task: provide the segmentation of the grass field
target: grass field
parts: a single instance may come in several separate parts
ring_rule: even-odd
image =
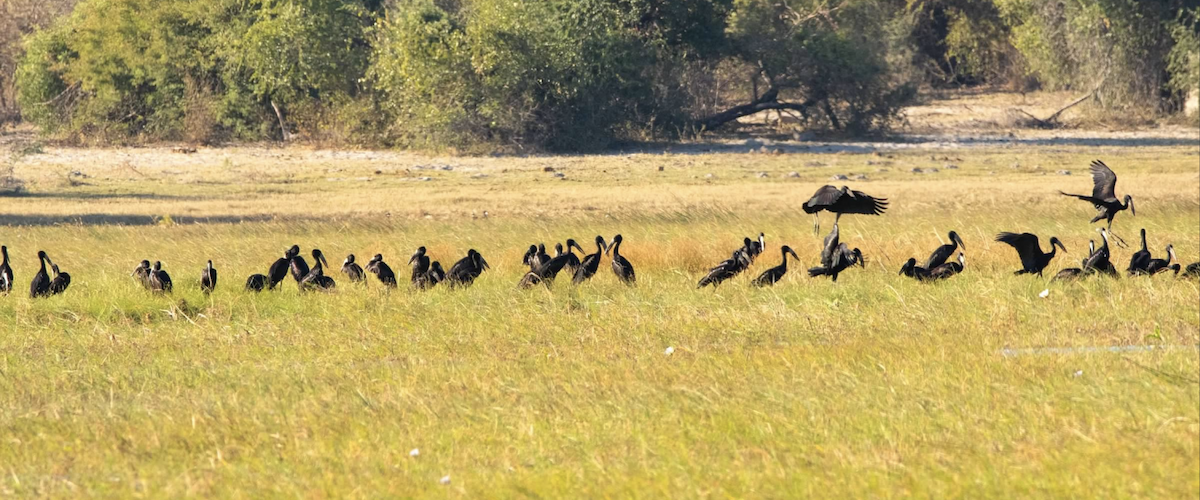
[[[1133,194],[1138,213],[1120,213],[1113,228],[1135,247],[1138,228],[1146,227],[1154,254],[1173,242],[1184,265],[1200,259],[1200,151],[1187,141],[1093,146],[1031,141],[1009,145],[780,147],[782,154],[748,154],[694,145],[650,153],[520,158],[429,158],[404,154],[232,148],[179,156],[162,149],[52,150],[23,159],[14,172],[27,183],[28,195],[0,199],[0,242],[10,247],[20,293],[0,298],[0,493],[21,496],[354,496],[589,498],[736,497],[1193,497],[1200,488],[1200,291],[1197,282],[1168,277],[1047,283],[1057,269],[1077,265],[1096,235],[1092,208],[1055,192],[1089,192],[1088,161],[1101,157],[1119,173],[1118,192]],[[335,265],[347,254],[384,254],[397,272],[419,244],[446,266],[474,247],[494,266],[471,289],[418,292],[339,283],[336,293],[300,295],[290,278],[281,293],[246,294],[240,285],[293,245],[321,248]],[[525,246],[575,238],[591,251],[594,236],[621,233],[639,278],[636,289],[619,285],[607,267],[586,285],[516,291]],[[803,275],[817,260],[820,240],[799,205],[824,183],[845,184],[892,201],[886,216],[843,218],[842,240],[863,250],[868,266],[848,271],[836,284]],[[905,258],[927,256],[953,228],[966,240],[967,271],[945,283],[921,284],[895,275]],[[1060,237],[1070,252],[1054,260],[1045,278],[1010,275],[1020,267],[1014,250],[991,240],[1001,230]],[[715,290],[693,288],[704,271],[761,230],[769,248],[748,274]],[[75,278],[66,295],[32,302],[25,293],[41,248]],[[162,260],[178,286],[172,296],[150,296],[127,276],[142,258]],[[773,289],[752,288],[748,279],[778,262],[780,244],[793,246],[804,261]],[[198,289],[198,272],[210,257],[222,274],[219,290],[207,298]],[[1044,347],[1161,346],[1158,350],[1037,351]],[[1113,251],[1122,269],[1134,248]]]

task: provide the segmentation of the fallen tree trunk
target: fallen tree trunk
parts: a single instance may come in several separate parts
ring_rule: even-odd
[[[803,103],[782,102],[778,100],[778,88],[773,87],[760,97],[749,103],[740,105],[695,121],[693,126],[698,130],[713,130],[742,117],[769,110],[790,110],[799,111],[802,115],[807,116],[807,109],[817,103],[811,99]]]

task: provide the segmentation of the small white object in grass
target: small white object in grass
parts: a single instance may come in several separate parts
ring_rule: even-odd
[[[1042,298],[1046,298],[1049,294],[1050,293],[1049,289],[1046,289],[1039,293],[1039,297]]]
[[[1083,374],[1083,370],[1079,370],[1073,373],[1073,377],[1081,377]]]
[[[413,448],[409,453],[410,457],[417,457],[421,454],[419,448]]]
[[[439,483],[443,485],[447,485],[451,483],[451,479],[450,475],[444,475],[439,481]]]
[[[669,356],[672,355],[675,350],[673,347],[669,346],[665,349],[664,354]]]

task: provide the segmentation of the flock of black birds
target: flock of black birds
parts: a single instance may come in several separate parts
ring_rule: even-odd
[[[596,252],[588,254],[573,238],[555,246],[555,255],[549,255],[544,244],[532,244],[523,256],[523,264],[529,267],[517,286],[526,289],[541,284],[550,286],[564,269],[576,286],[595,276],[605,255],[611,255],[611,270],[621,282],[633,286],[637,280],[633,265],[619,252],[624,238],[618,233],[609,244],[601,235],[595,238]],[[820,256],[820,265],[807,270],[810,277],[826,276],[836,282],[839,275],[856,265],[866,267],[862,251],[840,242],[839,217],[849,214],[882,215],[888,207],[888,199],[872,197],[863,192],[826,185],[820,188],[803,206],[803,211],[814,215],[814,233],[819,233],[819,212],[826,211],[836,214],[833,229],[824,239]],[[1091,195],[1059,193],[1092,203],[1099,212],[1089,223],[1106,220],[1107,227],[1099,229],[1102,245],[1097,248],[1094,240],[1089,243],[1089,252],[1078,267],[1066,268],[1055,275],[1054,281],[1070,280],[1092,275],[1116,276],[1120,274],[1111,259],[1110,235],[1121,245],[1125,243],[1110,231],[1115,214],[1127,209],[1136,216],[1131,195],[1118,199],[1115,192],[1117,177],[1104,163],[1096,159],[1090,166],[1094,187]],[[267,273],[249,275],[243,288],[255,292],[278,289],[290,273],[301,291],[334,289],[336,281],[324,273],[328,263],[319,248],[311,251],[314,266],[310,267],[295,244],[270,266]],[[445,271],[439,261],[432,261],[423,245],[409,259],[411,286],[426,290],[444,282],[449,288],[470,286],[490,265],[474,248]],[[947,244],[939,246],[921,266],[915,258],[907,259],[898,274],[921,281],[935,281],[949,278],[965,270],[964,243],[956,231],[949,231]],[[995,239],[1016,249],[1023,267],[1014,274],[1041,274],[1059,251],[1068,252],[1058,237],[1049,238],[1049,252],[1043,251],[1035,234],[1003,232]],[[756,241],[745,237],[742,245],[700,279],[697,287],[717,286],[748,270],[765,248],[765,235],[760,233]],[[1166,246],[1166,258],[1155,258],[1148,249],[1145,229],[1141,229],[1141,249],[1133,254],[1126,271],[1130,275],[1152,275],[1168,271],[1190,277],[1200,277],[1200,261],[1183,268],[1175,259],[1173,245]],[[44,251],[38,251],[40,266],[30,285],[30,297],[37,298],[62,294],[71,282],[71,275],[60,270]],[[341,270],[350,282],[365,282],[370,272],[385,286],[398,287],[397,276],[378,253],[362,268],[352,253],[345,258]],[[159,261],[142,260],[131,275],[152,292],[167,293],[173,290],[172,280]],[[788,245],[780,247],[781,263],[761,273],[750,284],[769,287],[782,279],[788,270],[788,258],[800,259]],[[0,293],[6,294],[12,290],[14,278],[6,246],[0,246]],[[209,294],[217,287],[217,272],[210,259],[200,275],[200,289]]]

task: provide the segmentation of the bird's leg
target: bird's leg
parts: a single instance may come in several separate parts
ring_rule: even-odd
[[[1112,236],[1118,247],[1123,248],[1129,248],[1125,241],[1121,237],[1111,231],[1111,220],[1108,225],[1108,230],[1109,236]]]
[[[814,234],[818,234],[819,236],[819,215],[815,213],[814,214],[814,220],[813,224]]]

